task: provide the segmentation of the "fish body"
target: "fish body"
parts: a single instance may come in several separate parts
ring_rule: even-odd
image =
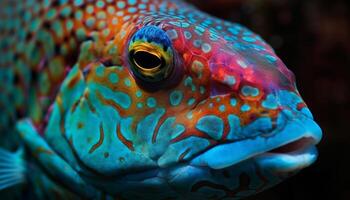
[[[12,170],[11,179],[0,179],[0,189],[25,181],[34,191],[36,198],[52,197],[71,198],[172,199],[238,199],[254,194],[274,185],[315,161],[318,154],[314,146],[320,141],[322,133],[296,88],[294,76],[274,53],[273,49],[258,36],[243,26],[213,17],[182,1],[159,0],[39,1],[1,1],[0,16],[0,73],[1,87],[0,106],[2,110],[0,130],[2,146],[10,149],[21,148],[17,153],[0,152],[0,158],[9,163]],[[0,167],[0,174],[6,174],[7,170]]]

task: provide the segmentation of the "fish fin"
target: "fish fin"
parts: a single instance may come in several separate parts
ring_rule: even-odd
[[[9,151],[2,148],[0,148],[0,191],[10,187],[24,182],[25,180],[25,163],[23,159],[23,149],[19,149],[19,150],[13,153]]]

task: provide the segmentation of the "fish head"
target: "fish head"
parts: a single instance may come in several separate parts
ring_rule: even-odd
[[[81,82],[75,94],[77,98],[70,108],[65,119],[65,132],[72,148],[84,169],[93,173],[91,181],[110,192],[131,191],[144,194],[155,190],[165,195],[179,192],[183,194],[205,196],[209,194],[245,196],[267,188],[314,162],[318,156],[314,145],[320,141],[322,133],[296,88],[294,75],[275,54],[271,47],[258,36],[240,25],[222,21],[201,13],[196,13],[201,23],[182,17],[169,17],[168,15],[146,14],[126,24],[120,32],[111,41],[98,56],[98,62],[79,66],[71,72],[72,77],[80,76]],[[92,48],[86,48],[88,53]]]

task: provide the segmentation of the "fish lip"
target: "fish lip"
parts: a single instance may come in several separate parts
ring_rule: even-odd
[[[300,115],[299,118],[291,119],[288,120],[283,128],[277,133],[269,137],[265,138],[261,136],[256,136],[256,137],[229,143],[221,144],[215,146],[191,159],[190,164],[194,166],[206,166],[217,170],[226,168],[240,163],[243,161],[250,159],[255,159],[257,163],[263,167],[278,170],[279,166],[282,166],[283,162],[289,161],[296,167],[289,167],[290,171],[299,168],[303,168],[313,163],[317,157],[317,152],[315,145],[319,143],[322,137],[322,131],[313,119],[304,115]],[[289,152],[281,152],[275,151],[290,144],[299,141],[306,140],[309,142],[299,148],[293,149]],[[301,159],[303,156],[309,156],[308,160],[307,158]],[[282,164],[278,165],[279,160]],[[236,155],[232,153],[236,151]],[[298,155],[300,159],[296,159]],[[272,158],[275,158],[274,163]],[[269,160],[269,166],[267,164]]]
[[[288,173],[300,170],[311,165],[316,161],[318,156],[318,152],[316,146],[316,139],[309,137],[304,137],[300,139],[282,146],[283,147],[291,145],[296,144],[300,142],[308,140],[307,144],[302,146],[298,148],[292,149],[292,151],[284,152],[275,152],[275,149],[271,151],[260,154],[253,157],[256,163],[262,168],[266,169],[270,171],[281,173]]]

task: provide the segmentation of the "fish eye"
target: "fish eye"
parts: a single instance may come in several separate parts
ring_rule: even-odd
[[[153,26],[149,26],[137,31],[131,39],[129,46],[128,53],[131,70],[136,77],[144,81],[151,82],[158,82],[168,78],[172,71],[174,67],[173,60],[173,52],[170,41],[165,32],[157,27]]]
[[[142,70],[147,71],[152,70],[156,70],[160,68],[163,63],[163,59],[158,55],[155,53],[142,50],[138,50],[140,51],[134,51],[131,53],[131,57],[134,65],[135,65]]]

